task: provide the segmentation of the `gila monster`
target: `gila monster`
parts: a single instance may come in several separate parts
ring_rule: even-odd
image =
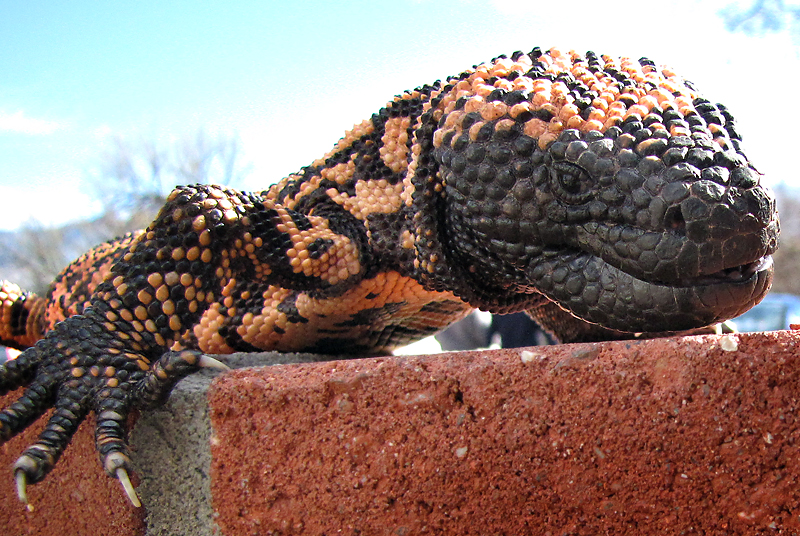
[[[538,49],[501,56],[454,76],[395,96],[384,108],[346,133],[328,154],[261,193],[247,193],[210,185],[179,186],[147,229],[97,247],[64,269],[43,298],[5,282],[0,293],[0,338],[4,344],[27,350],[0,368],[0,395],[24,385],[23,393],[0,413],[0,440],[5,441],[54,408],[44,431],[13,465],[19,497],[26,503],[26,486],[46,477],[89,410],[96,414],[96,446],[106,473],[119,479],[133,504],[140,504],[130,483],[126,422],[130,410],[160,403],[179,379],[203,367],[226,368],[208,355],[257,350],[304,351],[332,354],[379,354],[437,331],[477,308],[498,313],[524,311],[563,342],[600,340],[630,336],[632,332],[673,332],[705,326],[736,316],[757,303],[769,289],[779,230],[774,197],[745,155],[730,111],[703,98],[691,83],[653,61]]]

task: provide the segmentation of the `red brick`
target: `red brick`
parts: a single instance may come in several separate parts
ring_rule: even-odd
[[[518,350],[372,359],[239,370],[217,378],[211,391],[212,445],[212,490],[218,523],[225,535],[274,534],[414,535],[419,534],[497,535],[550,534],[709,534],[800,533],[800,434],[796,412],[800,399],[800,363],[797,334],[783,332],[732,336],[739,350],[723,351],[716,336],[531,349],[524,363]]]
[[[198,377],[180,384],[164,411],[186,416],[188,426],[151,412],[137,422],[134,462],[140,465],[142,494],[151,526],[179,534],[190,516],[211,535],[216,521],[225,536],[248,534],[428,534],[535,535],[658,534],[800,534],[800,425],[796,419],[800,396],[800,333],[777,333],[733,335],[739,349],[725,352],[716,336],[529,349],[524,363],[520,350],[370,359],[243,369],[218,376],[208,397],[213,428],[210,484],[215,515],[203,517],[197,488],[170,476],[171,488],[154,478],[179,462],[207,482],[205,440],[188,441],[183,426],[193,427],[202,439],[204,390],[211,380]],[[49,478],[28,490],[36,510],[30,514],[16,502],[11,465],[44,423],[0,447],[0,534],[144,534],[143,511],[130,507],[115,480],[105,477],[96,459],[91,420],[84,424]],[[141,459],[149,436],[169,444],[149,456],[156,461],[145,465]],[[184,513],[174,507],[156,508],[165,504],[184,504]]]

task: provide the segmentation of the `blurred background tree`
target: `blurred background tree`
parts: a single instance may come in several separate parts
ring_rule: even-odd
[[[242,161],[241,141],[237,134],[210,134],[202,128],[195,132],[170,142],[161,142],[143,137],[129,138],[117,135],[112,136],[108,147],[100,157],[97,168],[90,173],[90,179],[102,208],[101,222],[115,235],[146,227],[154,218],[169,193],[175,186],[199,183],[236,187],[250,170],[250,166]]]
[[[776,194],[781,225],[780,247],[773,257],[775,266],[775,278],[773,283],[772,292],[780,292],[800,295],[800,196],[798,190],[781,184],[776,190]]]
[[[5,263],[10,269],[4,268],[3,276],[34,292],[44,292],[51,281],[67,264],[95,245],[134,230],[145,228],[154,219],[169,193],[175,186],[198,183],[237,187],[250,171],[251,166],[242,159],[241,139],[235,133],[210,134],[202,128],[178,140],[160,141],[152,138],[111,135],[106,149],[99,155],[96,167],[88,172],[94,196],[100,203],[101,213],[90,220],[80,221],[59,227],[46,227],[35,221],[26,222],[18,232],[4,236],[3,244]]]

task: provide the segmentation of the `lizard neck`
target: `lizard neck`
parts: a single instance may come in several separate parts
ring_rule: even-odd
[[[531,293],[520,292],[520,287],[514,292],[509,292],[509,287],[516,287],[513,274],[506,280],[498,280],[495,275],[504,273],[515,274],[515,270],[498,271],[496,266],[489,268],[493,259],[486,258],[485,252],[475,248],[470,233],[455,234],[452,230],[464,227],[454,224],[453,218],[459,217],[447,208],[446,189],[439,181],[437,172],[435,180],[415,181],[416,190],[413,195],[413,214],[412,218],[415,250],[413,277],[427,289],[441,291],[449,291],[476,308],[502,314],[522,311],[538,305],[547,300],[543,295],[531,289]]]

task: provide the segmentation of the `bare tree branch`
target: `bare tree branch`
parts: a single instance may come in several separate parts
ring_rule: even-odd
[[[44,292],[55,276],[71,261],[93,246],[107,239],[107,232],[90,222],[82,222],[70,224],[60,227],[46,227],[32,220],[23,225],[11,240],[6,240],[5,245],[8,265],[4,266],[4,277],[14,277],[14,281],[24,288],[40,293]]]
[[[195,183],[212,183],[234,186],[241,181],[250,170],[250,166],[242,162],[240,137],[234,134],[211,134],[201,129],[174,142],[166,143],[152,139],[112,136],[105,151],[99,155],[97,167],[89,174],[95,193],[103,208],[101,216],[91,221],[80,222],[57,228],[47,228],[36,222],[28,222],[15,237],[6,238],[4,276],[13,276],[28,289],[43,292],[59,271],[71,261],[96,244],[133,230],[146,227],[155,217],[170,191],[177,185]]]
[[[171,190],[177,185],[197,183],[211,183],[233,186],[240,182],[252,167],[242,162],[240,138],[235,134],[209,134],[205,129],[200,129],[169,144],[159,143],[152,139],[113,137],[108,150],[102,155],[98,166],[93,175],[93,180],[104,211],[103,220],[118,233],[124,232],[145,226],[151,221]]]

